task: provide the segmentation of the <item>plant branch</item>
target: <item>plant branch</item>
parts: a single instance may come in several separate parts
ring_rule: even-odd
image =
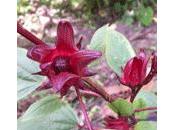
[[[78,88],[75,87],[75,88],[79,102],[83,113],[86,121],[87,126],[89,130],[93,130],[93,129],[88,116],[85,105],[82,100],[82,98]]]
[[[92,91],[82,90],[80,91],[83,96],[88,96],[101,97],[100,95]]]
[[[136,112],[148,111],[151,110],[157,110],[157,107],[148,107],[146,108],[137,109],[133,112],[137,113]]]
[[[93,91],[103,97],[106,101],[111,102],[115,100],[111,95],[110,95],[103,89],[104,87],[99,84],[93,80],[92,80],[89,78],[83,78],[83,79],[88,85],[89,86],[85,85],[92,91]]]
[[[37,45],[45,44],[45,43],[34,35],[30,32],[24,28],[18,23],[17,24],[17,32],[33,43]]]
[[[130,100],[130,102],[133,102],[138,93],[142,87],[143,86],[138,86],[137,89],[132,89],[132,94]]]

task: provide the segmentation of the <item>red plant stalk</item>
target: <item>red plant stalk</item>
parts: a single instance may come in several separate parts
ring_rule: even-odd
[[[44,44],[45,44],[45,43],[34,35],[30,32],[24,28],[18,23],[17,24],[17,32],[32,42],[37,45]]]
[[[133,102],[139,91],[141,90],[142,86],[138,86],[137,89],[132,89],[132,94],[130,100],[130,102]]]
[[[75,88],[79,102],[83,113],[86,121],[87,126],[89,130],[93,130],[93,129],[88,116],[85,105],[82,100],[82,98],[78,88]]]
[[[102,97],[100,95],[92,91],[82,90],[81,89],[81,94],[85,96],[91,96],[98,97]]]
[[[135,112],[139,112],[152,110],[157,110],[157,107],[148,107],[146,108],[136,109]]]
[[[83,78],[83,80],[87,83],[86,87],[89,87],[87,88],[94,92],[98,94],[106,100],[106,101],[111,102],[115,100],[117,99],[115,99],[110,95],[103,89],[104,87],[99,84],[93,80],[92,80],[89,78]]]

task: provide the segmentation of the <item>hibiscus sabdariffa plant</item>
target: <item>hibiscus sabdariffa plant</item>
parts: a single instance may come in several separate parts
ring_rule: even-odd
[[[51,85],[56,92],[60,92],[62,96],[64,96],[69,88],[73,85],[78,89],[83,88],[81,77],[85,77],[94,75],[96,73],[92,73],[88,68],[87,65],[94,60],[100,57],[101,53],[97,51],[87,50],[81,50],[76,46],[80,44],[79,43],[75,44],[74,40],[74,36],[72,27],[70,23],[66,21],[60,21],[58,25],[57,32],[57,36],[55,44],[55,46],[50,46],[46,44],[40,43],[39,45],[35,45],[30,49],[28,51],[27,56],[33,60],[34,60],[40,63],[40,66],[41,72],[35,73],[40,75],[47,76]]]
[[[94,75],[96,73],[93,73],[88,69],[87,65],[94,60],[100,57],[101,53],[97,51],[87,50],[81,50],[76,46],[80,44],[81,40],[81,38],[79,42],[80,43],[75,44],[74,39],[74,35],[72,27],[70,23],[66,21],[60,21],[58,25],[57,32],[57,36],[55,44],[55,46],[50,46],[39,40],[31,34],[31,37],[26,37],[29,38],[35,45],[33,47],[28,50],[27,56],[31,59],[36,61],[40,63],[40,67],[41,71],[35,74],[43,75],[48,77],[50,86],[57,92],[60,92],[63,97],[72,85],[75,86],[78,98],[81,103],[81,104],[89,129],[92,130],[92,128],[87,117],[86,111],[84,110],[85,108],[79,93],[79,89],[83,89],[83,80],[80,78]],[[18,32],[24,36],[25,36],[30,33],[22,27],[18,23]]]
[[[134,99],[137,94],[142,87],[144,85],[145,85],[151,81],[153,77],[157,74],[157,58],[155,53],[154,52],[150,58],[148,58],[147,58],[145,53],[144,50],[141,49],[139,54],[136,56],[130,59],[125,66],[123,70],[122,76],[120,77],[119,78],[120,83],[131,88],[132,92],[132,95],[130,100],[132,103]],[[151,69],[147,75],[147,68],[148,62],[151,57],[152,61]]]
[[[62,20],[58,23],[57,32],[57,36],[55,41],[55,45],[49,45],[39,39],[20,25],[21,24],[17,23],[17,32],[35,44],[27,50],[27,57],[39,63],[40,71],[33,73],[35,75],[46,76],[48,80],[46,84],[40,86],[39,90],[46,89],[53,89],[56,93],[60,93],[62,98],[67,92],[71,86],[74,86],[80,105],[86,121],[86,126],[82,126],[78,124],[79,128],[85,127],[91,130],[95,130],[91,123],[86,110],[85,104],[83,103],[81,91],[79,90],[88,90],[89,94],[96,96],[100,96],[108,102],[111,109],[118,114],[118,117],[114,117],[110,116],[105,118],[105,128],[117,130],[128,130],[136,125],[139,121],[136,116],[136,113],[151,110],[156,110],[156,106],[154,107],[141,107],[145,103],[135,100],[137,95],[143,86],[150,82],[157,73],[157,57],[155,51],[148,59],[143,49],[142,48],[138,55],[134,56],[132,55],[134,54],[131,50],[131,55],[125,55],[124,60],[125,58],[125,66],[118,66],[123,68],[120,74],[119,73],[116,62],[114,57],[111,65],[111,56],[113,59],[111,52],[116,52],[111,50],[118,48],[116,47],[109,49],[114,42],[111,42],[109,39],[115,38],[118,34],[115,34],[115,32],[111,32],[106,26],[102,28],[96,36],[97,37],[103,33],[108,36],[108,39],[110,44],[106,43],[101,49],[98,49],[97,44],[95,39],[95,45],[94,49],[98,50],[80,50],[81,46],[82,36],[77,43],[74,40],[74,34],[73,29],[71,25],[68,21]],[[103,88],[103,86],[99,85],[96,81],[89,78],[97,73],[91,71],[88,67],[89,64],[99,58],[105,53],[106,58],[109,65],[115,71],[120,83],[124,85],[129,87],[131,91],[130,101],[125,100],[120,98],[115,98],[108,94]],[[148,73],[148,64],[151,59],[151,68]],[[129,45],[128,41],[124,40],[126,43],[120,46]],[[103,35],[99,41],[105,38]],[[119,34],[119,40],[122,36]],[[103,40],[107,42],[107,39]],[[104,48],[106,49],[104,53]],[[120,57],[117,59],[120,60]],[[129,47],[125,47],[128,49]],[[138,104],[142,104],[141,106]],[[138,128],[139,126],[135,126]]]

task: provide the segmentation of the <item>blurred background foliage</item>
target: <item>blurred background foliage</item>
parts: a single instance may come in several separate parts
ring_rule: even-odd
[[[100,26],[107,22],[109,23],[113,22],[117,20],[127,24],[130,25],[135,22],[139,22],[142,26],[149,26],[152,22],[157,11],[156,8],[157,4],[157,0],[18,0],[17,7],[17,11],[18,15],[21,15],[26,13],[35,12],[35,8],[40,5],[40,6],[43,5],[48,7],[49,8],[55,9],[55,13],[54,16],[65,17],[70,13],[76,17],[76,18],[80,18],[85,20],[89,25],[95,26],[95,23],[100,23]]]

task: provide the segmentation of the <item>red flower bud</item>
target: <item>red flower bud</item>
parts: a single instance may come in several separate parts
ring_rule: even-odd
[[[113,117],[109,116],[105,118],[105,125],[106,129],[122,130],[129,130],[129,124],[127,118],[123,117],[117,118],[119,119],[117,119]]]
[[[153,54],[151,58],[152,58],[152,64],[150,72],[147,75],[147,65],[150,58],[147,58],[145,52],[142,50],[141,50],[138,56],[136,56],[130,59],[126,64],[123,70],[123,74],[122,75],[119,79],[121,83],[132,88],[135,88],[137,86],[141,86],[146,84],[151,81],[154,76],[156,75],[157,71],[157,57],[155,53]]]

